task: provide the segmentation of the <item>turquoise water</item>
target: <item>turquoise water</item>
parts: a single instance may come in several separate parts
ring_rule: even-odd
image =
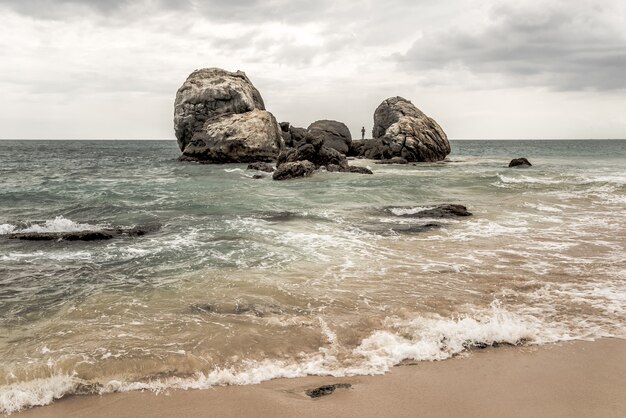
[[[244,165],[201,165],[176,161],[180,153],[174,141],[0,141],[0,412],[48,402],[64,394],[138,389],[203,388],[218,384],[245,384],[281,376],[382,373],[403,360],[445,359],[475,345],[506,343],[539,344],[562,340],[626,335],[626,141],[452,141],[453,151],[446,162],[389,167],[364,160],[351,162],[372,168],[374,176],[322,172],[310,178],[283,182],[254,178]],[[158,231],[142,237],[96,242],[31,242],[6,239],[11,232],[80,230],[134,225],[159,227]],[[414,234],[396,233],[393,228],[430,221],[398,216],[443,203],[465,204],[474,215],[470,218],[441,220],[442,228]],[[508,169],[510,158],[529,157],[532,169]]]

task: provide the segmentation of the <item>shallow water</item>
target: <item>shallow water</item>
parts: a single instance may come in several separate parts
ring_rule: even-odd
[[[68,393],[96,393],[133,389],[202,388],[218,384],[248,384],[275,377],[311,374],[349,375],[381,373],[406,360],[442,360],[475,346],[508,343],[539,344],[562,340],[626,335],[626,141],[452,141],[453,152],[446,162],[403,166],[381,166],[369,161],[352,162],[372,168],[374,176],[321,172],[310,178],[285,182],[252,179],[244,165],[200,165],[175,161],[179,153],[174,141],[0,141],[0,412],[49,402]],[[29,242],[5,239],[11,232],[80,230],[132,225],[159,225],[159,231],[142,237],[96,242]],[[451,219],[420,219],[401,216],[444,203],[464,203],[474,216]],[[422,224],[439,221],[444,227],[403,234],[401,226]],[[526,155],[535,166],[528,169],[508,169],[509,159]]]

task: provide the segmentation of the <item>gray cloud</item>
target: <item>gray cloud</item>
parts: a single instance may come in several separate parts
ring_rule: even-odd
[[[508,85],[544,86],[560,90],[581,90],[588,89],[609,90],[626,88],[626,38],[623,27],[611,20],[615,14],[624,16],[626,7],[609,1],[604,5],[588,2],[577,3],[545,2],[537,6],[498,6],[493,9],[489,23],[481,28],[448,28],[444,31],[427,33],[424,37],[416,41],[406,54],[395,56],[403,68],[416,71],[432,70],[461,69],[488,79],[492,75],[505,77]]]

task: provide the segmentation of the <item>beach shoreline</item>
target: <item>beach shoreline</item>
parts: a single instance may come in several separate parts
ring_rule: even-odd
[[[391,372],[380,376],[358,376],[338,378],[317,376],[289,379],[276,379],[255,385],[218,387],[207,390],[171,390],[164,393],[134,392],[67,397],[47,406],[30,409],[11,415],[15,417],[104,417],[179,416],[299,417],[330,416],[354,417],[383,416],[521,416],[582,417],[587,416],[618,417],[626,414],[626,340],[606,338],[592,342],[580,341],[534,346],[486,348],[440,362],[423,362],[395,367]],[[305,394],[306,390],[333,383],[350,383],[352,388],[340,388],[330,395],[312,400]]]

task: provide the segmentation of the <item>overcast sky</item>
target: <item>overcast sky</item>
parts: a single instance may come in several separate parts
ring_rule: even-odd
[[[580,138],[626,138],[626,0],[449,0],[438,2],[427,0],[307,0],[177,1],[155,0],[0,0],[0,138],[135,139],[173,139],[173,104],[176,91],[191,71],[205,66],[244,71],[260,91],[268,108],[279,120],[305,127],[317,119],[336,119],[346,123],[356,138],[362,125],[371,133],[373,111],[383,99],[400,94],[440,123],[451,139]]]

